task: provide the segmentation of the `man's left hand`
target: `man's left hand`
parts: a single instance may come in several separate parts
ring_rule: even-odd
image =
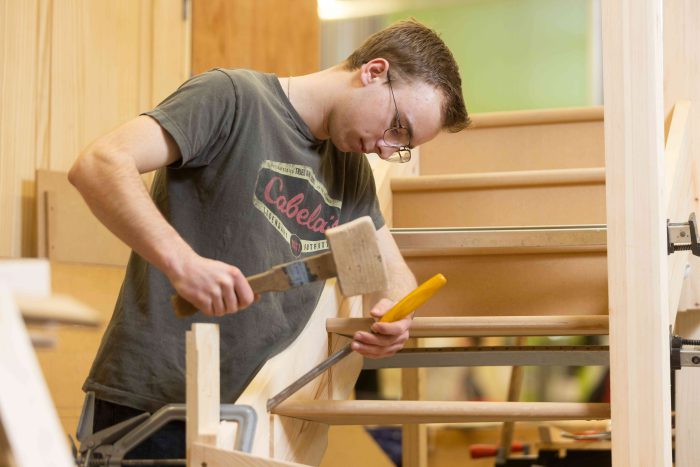
[[[371,325],[371,332],[363,331],[359,331],[354,334],[351,345],[353,350],[368,358],[376,359],[391,356],[404,347],[404,345],[409,336],[408,330],[413,319],[410,315],[404,319],[392,322],[381,322],[377,321]],[[370,311],[370,315],[378,321],[385,313],[391,309],[395,302],[389,299],[385,298],[379,301]]]

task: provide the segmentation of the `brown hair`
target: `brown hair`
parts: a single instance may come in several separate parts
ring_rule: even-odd
[[[390,63],[392,72],[392,81],[398,77],[410,82],[417,80],[422,81],[437,88],[444,96],[442,112],[443,118],[442,128],[452,132],[457,132],[467,127],[470,122],[462,94],[461,81],[457,64],[452,54],[440,37],[431,29],[413,19],[398,22],[372,35],[346,59],[345,68],[353,70],[375,58],[384,58]]]

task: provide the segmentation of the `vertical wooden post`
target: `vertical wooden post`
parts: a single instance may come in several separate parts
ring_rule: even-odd
[[[425,467],[428,465],[427,440],[427,426],[423,424],[404,424],[402,430],[402,465],[405,467]],[[424,392],[425,380],[425,369],[421,368],[404,368],[401,370],[402,380],[402,400],[421,400]],[[420,347],[418,339],[412,338],[405,345],[406,348]]]
[[[220,376],[219,332],[218,325],[201,323],[195,323],[190,331],[186,332],[186,413],[187,465],[191,465],[191,445],[196,442],[216,446],[220,414]]]
[[[698,443],[698,429],[697,416],[698,412],[697,389],[700,384],[700,371],[696,368],[686,368],[676,372],[676,385],[675,390],[676,410],[675,463],[676,467],[690,467],[695,466],[700,458],[700,443]],[[700,310],[691,310],[677,314],[675,333],[689,339],[700,339]]]
[[[613,449],[613,465],[619,467],[636,465],[671,466],[670,381],[668,294],[665,219],[666,206],[663,201],[663,97],[662,0],[608,0],[603,3],[603,47],[606,171],[610,324]]]

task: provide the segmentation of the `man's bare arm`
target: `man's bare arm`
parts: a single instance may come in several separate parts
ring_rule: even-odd
[[[253,293],[241,272],[233,266],[198,256],[160,213],[152,201],[139,175],[163,167],[180,159],[180,152],[172,137],[152,118],[141,115],[94,142],[84,150],[69,172],[69,179],[78,189],[97,218],[136,252],[159,269],[168,277],[178,293],[207,314],[218,315],[235,311],[250,304],[253,299]]]

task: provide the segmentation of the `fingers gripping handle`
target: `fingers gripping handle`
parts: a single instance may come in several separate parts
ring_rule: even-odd
[[[247,280],[255,294],[270,291],[275,291],[286,290],[289,286],[289,281],[284,271],[281,267],[277,267],[265,272],[247,277]],[[198,312],[198,308],[179,295],[171,295],[171,303],[177,317],[182,318],[190,316]]]
[[[446,278],[441,274],[437,274],[424,282],[419,286],[407,295],[391,308],[379,321],[382,322],[391,322],[403,319],[410,314],[432,296],[439,289],[446,284]]]

